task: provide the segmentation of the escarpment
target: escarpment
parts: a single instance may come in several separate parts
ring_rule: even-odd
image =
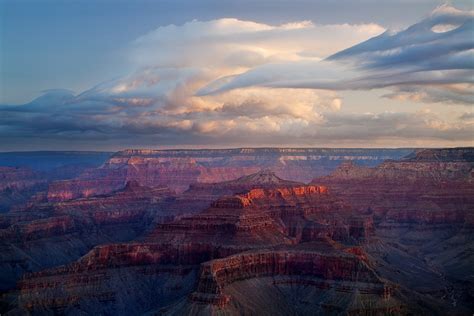
[[[98,168],[88,170],[75,179],[55,182],[50,185],[48,192],[48,201],[59,201],[109,193],[122,188],[127,181],[136,180],[142,185],[150,187],[159,186],[166,186],[178,192],[184,192],[191,184],[202,183],[214,183],[233,180],[252,174],[262,169],[269,168],[282,178],[294,181],[310,182],[314,177],[330,173],[342,160],[355,160],[371,166],[388,158],[398,158],[410,152],[409,150],[394,150],[320,149],[262,148],[258,149],[248,148],[241,149],[191,150],[126,150],[116,153],[104,164]]]
[[[304,284],[314,278],[317,285],[323,288],[330,288],[335,284],[330,281],[349,282],[345,284],[345,291],[355,290],[357,283],[367,285],[365,292],[374,293],[386,298],[391,295],[392,288],[381,280],[365,263],[355,256],[339,253],[326,254],[310,251],[281,250],[275,251],[265,250],[261,251],[253,251],[230,256],[225,258],[212,260],[201,265],[199,280],[196,292],[191,295],[191,301],[196,302],[202,301],[224,306],[232,299],[225,295],[225,288],[233,283],[248,279],[281,276],[305,276],[311,278],[301,280]],[[294,282],[298,282],[297,278]]]
[[[340,230],[339,238],[350,238],[350,223],[348,219],[353,217],[349,207],[330,194],[325,187],[306,185],[291,182],[273,181],[263,181],[261,189],[252,188],[246,192],[230,196],[222,197],[211,203],[210,207],[195,215],[181,217],[173,222],[158,224],[154,231],[146,239],[150,241],[163,241],[168,242],[195,241],[236,245],[272,245],[297,243],[301,241],[301,234],[295,233],[311,223],[320,223],[322,227],[315,239],[330,234],[334,230]],[[274,174],[269,175],[268,170],[248,177],[252,177],[277,178]],[[241,184],[245,181],[235,181],[232,185]],[[223,183],[224,187],[229,183]]]
[[[27,314],[102,314],[125,315],[137,314],[180,315],[306,315],[311,314],[348,315],[421,315],[468,314],[472,309],[472,243],[474,235],[472,168],[472,149],[420,150],[402,159],[390,159],[376,165],[375,151],[291,149],[263,149],[197,150],[127,150],[115,154],[101,167],[89,170],[75,180],[51,184],[48,193],[38,194],[23,207],[16,207],[0,217],[0,247],[1,291],[7,291],[12,312]],[[318,174],[311,183],[302,183],[303,176]]]
[[[74,261],[98,244],[131,240],[142,234],[149,228],[156,217],[172,219],[175,215],[166,213],[165,207],[173,198],[174,194],[166,187],[147,188],[130,181],[124,189],[108,195],[84,198],[60,202],[33,202],[23,208],[19,208],[2,216],[2,225],[0,232],[2,253],[0,260],[1,277],[5,279],[2,285],[7,289],[15,288],[16,279],[26,272],[33,271]]]
[[[369,256],[381,263],[378,269],[385,277],[421,292],[440,293],[440,297],[456,297],[456,303],[465,302],[471,298],[468,288],[472,288],[474,280],[465,276],[473,271],[468,267],[474,260],[473,254],[466,250],[472,248],[474,232],[472,222],[472,216],[474,208],[474,186],[472,180],[474,162],[472,148],[455,148],[451,149],[430,149],[420,150],[398,161],[388,161],[371,168],[356,165],[350,162],[344,163],[330,175],[313,180],[314,184],[327,186],[329,190],[352,206],[362,215],[373,215],[373,228],[367,227],[379,241],[363,245]],[[419,273],[411,273],[413,267],[418,267]],[[468,285],[461,287],[459,282]],[[391,265],[399,268],[390,269]],[[457,289],[451,291],[446,288]]]
[[[226,257],[243,250],[242,248],[220,247],[196,243],[179,244],[137,243],[124,243],[98,246],[76,262],[67,265],[25,275],[19,283],[20,291],[20,306],[26,310],[34,312],[43,311],[62,313],[66,310],[70,310],[84,302],[90,302],[81,308],[89,312],[112,312],[122,314],[126,314],[128,310],[144,312],[148,309],[164,306],[191,292],[194,286],[198,269],[200,263],[216,258]],[[144,298],[156,297],[156,293],[160,293],[160,298],[139,304]],[[122,306],[122,301],[126,301],[127,307]],[[96,303],[95,298],[99,300],[100,304]],[[128,290],[134,288],[134,293]],[[120,283],[120,287],[115,286]]]
[[[47,180],[41,177],[41,174],[25,167],[0,167],[0,214],[9,211],[13,206],[24,203],[38,191],[43,190],[47,187]]]
[[[467,149],[437,150],[431,149],[420,151],[402,160],[385,162],[376,167],[371,168],[358,166],[350,162],[341,164],[331,175],[314,179],[312,183],[326,185],[338,196],[342,198],[360,211],[373,211],[377,218],[384,218],[387,213],[387,220],[399,218],[407,221],[411,218],[413,222],[426,223],[434,222],[457,223],[462,222],[464,217],[474,206],[474,186],[472,180],[474,162]]]

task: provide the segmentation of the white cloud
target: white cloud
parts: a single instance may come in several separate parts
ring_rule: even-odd
[[[131,59],[138,65],[147,67],[151,66],[184,68],[189,67],[197,67],[235,71],[271,62],[323,58],[331,54],[379,34],[385,30],[381,26],[374,24],[352,25],[345,24],[337,25],[318,25],[308,21],[301,21],[276,26],[228,18],[203,22],[194,20],[181,26],[172,25],[159,28],[137,39],[133,44],[131,50]]]
[[[253,86],[280,87],[291,88],[345,90],[356,89],[367,90],[394,86],[395,92],[389,97],[394,97],[403,89],[402,97],[420,101],[471,104],[474,97],[471,87],[474,82],[473,70],[474,60],[474,39],[472,31],[474,27],[474,11],[461,11],[448,6],[442,6],[433,11],[431,15],[422,21],[400,32],[387,32],[354,46],[334,54],[323,61],[294,61],[283,63],[261,65],[241,74],[216,81],[199,91],[200,95],[220,93],[232,89]],[[437,26],[441,26],[437,33],[431,30]],[[447,30],[446,25],[454,26]],[[407,95],[410,89],[412,96]]]
[[[469,120],[460,118],[454,122],[444,120],[432,113],[391,113],[357,114],[345,112],[343,102],[335,90],[348,89],[369,89],[395,85],[395,90],[385,97],[402,100],[430,100],[440,102],[457,102],[470,98],[470,74],[462,66],[473,56],[471,51],[462,49],[443,55],[431,55],[421,61],[407,62],[414,56],[407,31],[396,34],[383,34],[359,45],[354,45],[384,31],[382,27],[374,24],[356,25],[318,25],[306,20],[277,26],[234,19],[221,19],[206,22],[192,21],[180,26],[172,25],[158,28],[134,41],[129,49],[130,59],[137,70],[129,75],[102,83],[77,95],[67,91],[49,91],[43,96],[27,104],[15,107],[0,106],[0,129],[4,138],[76,140],[138,145],[157,144],[197,144],[300,145],[335,144],[388,141],[385,145],[419,138],[446,141],[470,141],[473,127]],[[437,47],[467,44],[461,35],[458,40],[434,37]],[[415,31],[414,37],[424,50],[431,41],[420,41],[425,35]],[[453,24],[467,18],[456,10],[458,17],[441,19]],[[386,70],[383,65],[403,62],[395,73]],[[351,46],[331,59],[323,59]],[[393,45],[398,39],[407,42],[403,45]],[[454,30],[432,36],[445,36]],[[374,51],[373,45],[381,48]]]

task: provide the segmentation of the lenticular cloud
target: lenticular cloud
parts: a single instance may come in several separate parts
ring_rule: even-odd
[[[474,11],[461,11],[448,6],[441,6],[436,9],[424,20],[400,32],[387,31],[380,35],[332,55],[321,61],[292,62],[269,64],[254,68],[242,74],[221,79],[201,89],[198,94],[202,95],[219,93],[233,89],[251,86],[257,86],[314,89],[345,90],[366,90],[389,87],[395,91],[385,96],[393,98],[405,97],[420,101],[455,103],[468,103],[473,97],[474,38]]]
[[[28,144],[34,136],[56,141],[84,140],[115,144],[134,144],[138,140],[143,144],[227,144],[253,141],[252,145],[268,145],[277,140],[279,144],[327,144],[332,141],[339,145],[342,139],[353,145],[355,141],[383,139],[391,142],[393,138],[410,139],[421,137],[445,141],[472,140],[472,120],[456,119],[464,113],[454,113],[454,117],[443,117],[423,109],[415,113],[367,113],[355,115],[344,108],[344,98],[338,90],[367,90],[384,88],[383,97],[403,101],[471,104],[473,97],[473,14],[442,5],[422,21],[400,32],[390,32],[375,24],[351,25],[319,25],[306,21],[276,26],[234,19],[222,19],[204,22],[192,21],[180,26],[172,25],[158,28],[134,41],[128,48],[133,73],[97,85],[78,94],[63,90],[50,90],[40,97],[26,104],[15,106],[0,105],[0,129],[4,138],[13,137]]]

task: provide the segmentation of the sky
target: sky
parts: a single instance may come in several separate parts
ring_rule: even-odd
[[[125,148],[192,148],[284,146],[289,147],[446,147],[474,145],[473,81],[474,53],[473,1],[399,0],[319,0],[205,1],[179,0],[150,1],[98,0],[0,0],[0,151],[25,150],[117,150]]]

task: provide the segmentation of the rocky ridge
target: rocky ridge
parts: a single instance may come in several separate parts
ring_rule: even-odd
[[[75,179],[66,181],[60,181],[52,183],[48,191],[48,200],[57,201],[110,193],[123,187],[127,181],[136,180],[142,185],[152,187],[165,185],[178,192],[184,192],[191,184],[200,183],[213,183],[233,180],[243,176],[251,174],[265,168],[271,169],[279,176],[286,179],[302,182],[309,182],[316,176],[326,174],[333,170],[342,160],[354,160],[370,165],[374,165],[388,158],[397,158],[409,153],[412,150],[363,149],[339,149],[244,148],[240,149],[190,150],[125,150],[115,154],[99,168],[88,170]]]
[[[459,149],[419,151],[400,160],[389,160],[375,167],[361,166],[352,162],[343,163],[331,175],[315,178],[311,185],[283,178],[278,171],[264,167],[259,172],[216,183],[191,183],[185,192],[174,194],[161,186],[143,187],[140,180],[129,181],[125,188],[110,194],[46,202],[40,198],[31,202],[31,207],[0,221],[0,226],[7,227],[13,223],[21,224],[22,242],[43,244],[54,236],[60,240],[77,229],[74,225],[102,230],[123,231],[125,222],[144,223],[127,210],[144,210],[149,225],[130,241],[100,242],[79,260],[30,269],[20,280],[16,312],[40,314],[47,313],[157,314],[161,315],[234,314],[276,315],[281,314],[351,314],[355,315],[380,314],[448,314],[471,315],[473,293],[472,266],[473,214],[471,149]],[[121,160],[140,155],[144,159],[163,159],[162,151],[124,151],[111,158]],[[196,155],[195,151],[170,151],[161,163]],[[197,166],[216,161],[208,151],[201,151]],[[242,151],[243,155],[257,157],[262,151]],[[264,153],[278,156],[281,152],[264,149]],[[86,217],[88,226],[76,219]],[[300,150],[291,153],[300,158]],[[116,221],[113,209],[119,209]]]

